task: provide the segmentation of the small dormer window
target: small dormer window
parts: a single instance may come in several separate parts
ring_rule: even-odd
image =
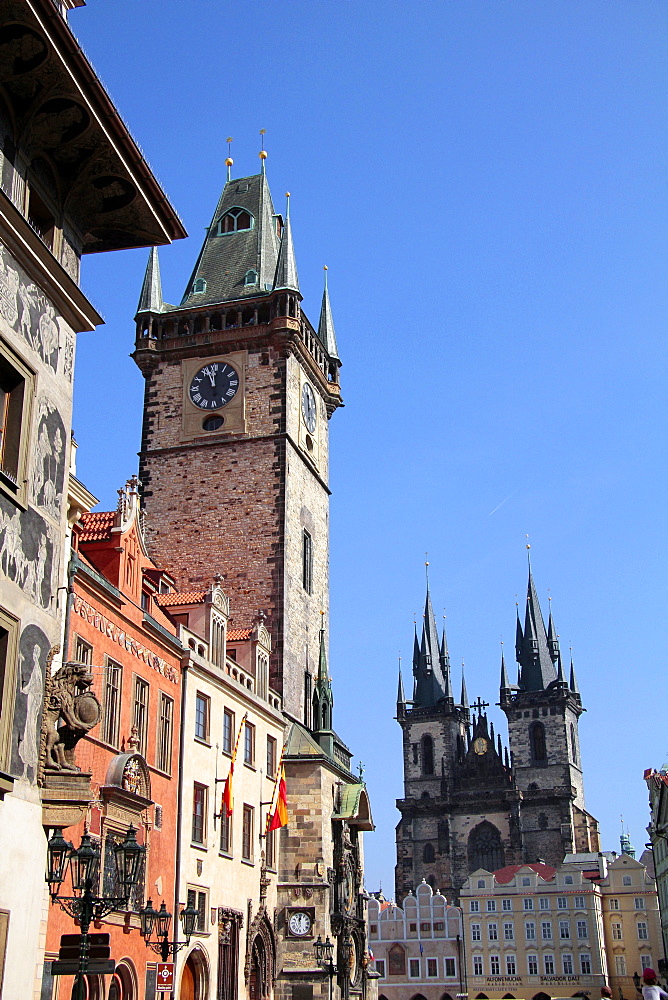
[[[247,286],[251,286],[257,284],[258,280],[258,275],[256,271],[251,269],[246,272],[244,280],[244,284]]]
[[[250,213],[246,210],[241,208],[233,208],[222,217],[218,224],[218,235],[227,234],[239,231],[252,229],[254,225],[254,220]]]
[[[206,282],[203,278],[199,278],[194,282],[193,289],[193,293],[202,293],[206,291]]]

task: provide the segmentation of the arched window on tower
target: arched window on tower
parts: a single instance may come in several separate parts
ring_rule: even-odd
[[[547,759],[545,733],[544,725],[540,722],[533,722],[530,728],[530,741],[532,760],[533,763],[545,762]]]
[[[246,272],[244,279],[244,284],[247,286],[251,286],[257,284],[258,279],[258,275],[256,271],[251,269]]]
[[[206,282],[204,278],[199,278],[194,281],[193,287],[193,293],[203,293],[206,289]]]
[[[434,755],[433,740],[431,736],[426,733],[422,738],[422,773],[425,775],[433,775],[434,771]]]
[[[423,862],[429,864],[434,862],[435,858],[435,853],[433,845],[431,843],[427,843],[424,847],[423,852]]]
[[[576,736],[575,728],[572,722],[570,726],[571,742],[572,758],[574,764],[578,765],[578,756]]]
[[[239,231],[252,229],[254,225],[254,220],[250,213],[244,209],[240,208],[231,208],[219,221],[217,231],[218,235],[227,234]]]
[[[492,872],[505,866],[504,852],[499,830],[488,821],[483,821],[471,831],[468,840],[468,857],[469,871],[472,872],[482,868],[487,871]]]

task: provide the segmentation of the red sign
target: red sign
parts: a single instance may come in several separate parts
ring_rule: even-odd
[[[174,963],[157,963],[157,984],[156,988],[157,992],[172,992],[174,983]]]

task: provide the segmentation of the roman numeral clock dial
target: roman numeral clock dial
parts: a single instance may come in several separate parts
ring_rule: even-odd
[[[239,386],[239,376],[236,370],[229,364],[222,362],[212,362],[201,369],[193,376],[189,388],[189,398],[194,405],[203,410],[218,410],[227,404],[237,393]]]

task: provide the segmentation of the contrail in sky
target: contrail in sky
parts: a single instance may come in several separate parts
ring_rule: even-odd
[[[509,500],[519,491],[516,489],[496,506],[488,515],[489,516],[493,515],[497,511]]]

